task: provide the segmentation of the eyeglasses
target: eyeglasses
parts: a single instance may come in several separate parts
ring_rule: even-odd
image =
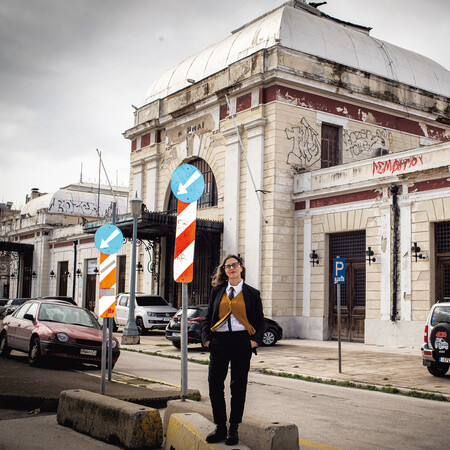
[[[240,266],[240,263],[238,262],[234,262],[236,263],[229,264],[225,264],[224,267],[225,269],[229,269],[233,268],[234,269]]]

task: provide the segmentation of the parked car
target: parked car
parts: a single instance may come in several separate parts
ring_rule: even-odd
[[[67,302],[74,305],[78,305],[77,304],[72,297],[68,296],[46,296],[44,297],[39,297],[42,299],[49,299],[66,301]]]
[[[30,365],[37,366],[46,358],[52,357],[85,363],[91,363],[101,367],[102,329],[93,314],[88,310],[60,300],[47,300],[37,299],[30,300],[22,305],[11,315],[6,316],[0,328],[0,356],[7,357],[12,349],[28,353],[28,361]],[[118,339],[113,338],[112,364],[115,364],[120,354]]]
[[[4,298],[0,299],[0,320],[4,315],[4,311],[6,310],[6,306],[8,301],[8,299],[2,299]]]
[[[208,305],[204,305],[192,305],[187,308],[188,338],[188,344],[198,343],[202,344],[201,335],[201,328],[207,312]],[[173,346],[179,349],[181,346],[181,323],[182,311],[180,308],[175,315],[171,318],[169,323],[166,328],[166,338],[172,342]],[[268,318],[264,318],[265,324],[265,329],[263,337],[263,345],[268,346],[274,345],[278,340],[282,339],[283,331],[280,325],[275,321]]]
[[[11,314],[21,305],[26,302],[30,300],[30,298],[17,298],[15,299],[11,299],[7,302],[6,307],[3,314],[3,318]]]
[[[152,295],[137,293],[135,300],[135,320],[140,335],[144,334],[147,330],[152,330],[157,329],[164,330],[171,317],[176,313],[176,309],[170,306],[166,300],[162,297],[157,295]],[[116,299],[116,311],[114,319],[115,326],[123,326],[127,323],[129,311],[129,294],[119,294]]]
[[[423,364],[432,375],[440,377],[446,374],[450,366],[450,302],[435,303],[430,310],[425,327],[424,336],[424,343],[422,347]]]

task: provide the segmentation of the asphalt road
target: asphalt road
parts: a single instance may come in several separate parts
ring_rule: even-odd
[[[265,417],[269,419],[294,423],[298,426],[301,439],[317,443],[318,447],[326,445],[348,449],[425,449],[448,448],[448,415],[450,408],[448,403],[412,398],[389,394],[345,388],[265,375],[251,372],[246,407],[246,413]],[[124,351],[115,368],[117,370],[143,377],[180,385],[180,361],[176,360]],[[200,390],[202,397],[207,398],[207,366],[194,363],[188,363],[188,387]]]

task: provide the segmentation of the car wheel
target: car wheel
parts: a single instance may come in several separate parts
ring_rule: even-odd
[[[8,357],[11,351],[11,349],[7,344],[7,339],[6,332],[5,332],[0,335],[0,356],[3,357]]]
[[[179,350],[181,347],[181,341],[172,341],[172,345]]]
[[[270,329],[269,329],[264,332],[262,340],[263,345],[267,346],[271,346],[275,344],[277,339],[275,333]]]
[[[447,372],[450,366],[450,364],[445,364],[437,362],[435,362],[428,366],[427,368],[430,374],[437,377],[444,377]]]
[[[144,326],[144,324],[142,318],[138,317],[136,320],[136,323],[138,330],[139,335],[144,335],[146,330]]]
[[[42,357],[40,347],[40,342],[39,338],[35,336],[35,337],[32,338],[30,345],[28,356],[28,361],[31,366],[38,366],[42,361]]]

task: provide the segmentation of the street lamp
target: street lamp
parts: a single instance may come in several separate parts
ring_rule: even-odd
[[[122,344],[140,344],[140,338],[137,326],[135,320],[135,292],[136,270],[136,250],[137,228],[137,219],[141,210],[142,200],[138,199],[137,191],[135,197],[130,201],[132,213],[133,221],[132,248],[130,268],[130,289],[129,304],[128,319],[123,331],[122,338]]]

